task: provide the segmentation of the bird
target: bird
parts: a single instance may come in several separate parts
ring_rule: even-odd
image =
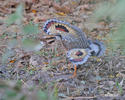
[[[93,56],[99,57],[103,55],[105,52],[105,47],[104,43],[98,40],[93,40],[89,38],[89,40],[87,37],[85,33],[81,29],[76,26],[72,25],[69,23],[65,21],[59,20],[55,18],[51,19],[50,19],[45,22],[43,26],[43,30],[46,34],[53,37],[56,37],[51,39],[57,39],[57,40],[60,39],[63,45],[66,49],[67,51],[66,56],[71,63],[73,64],[74,68],[74,72],[73,77],[75,77],[76,76],[77,68],[78,65],[81,65],[87,62],[90,57]],[[53,41],[55,40],[51,40]]]

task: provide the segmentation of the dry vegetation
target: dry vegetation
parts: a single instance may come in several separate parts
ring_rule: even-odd
[[[124,54],[122,54],[125,49],[124,43],[118,48],[114,50],[114,46],[110,39],[106,37],[112,33],[112,32],[116,32],[120,24],[121,20],[115,20],[115,17],[108,17],[111,15],[106,14],[104,10],[101,10],[96,13],[95,11],[100,7],[97,6],[104,3],[102,2],[107,0],[21,0],[0,0],[0,100],[59,100],[57,99],[64,100],[101,100],[125,100],[125,80],[124,82],[125,75],[125,58]],[[72,79],[70,78],[74,70],[71,63],[66,60],[64,47],[57,40],[53,44],[44,46],[40,45],[40,39],[46,35],[41,28],[46,20],[51,18],[55,18],[66,21],[77,26],[86,32],[87,36],[94,39],[98,39],[104,42],[107,49],[105,55],[99,59],[94,58],[90,58],[87,63],[78,67],[77,73],[77,77]],[[110,0],[111,4],[115,5],[117,0]],[[99,12],[104,12],[105,14],[98,16]],[[120,35],[115,35],[116,38]],[[121,37],[125,36],[123,33]],[[117,48],[117,43],[115,43],[116,46]],[[124,34],[125,31],[122,30]]]

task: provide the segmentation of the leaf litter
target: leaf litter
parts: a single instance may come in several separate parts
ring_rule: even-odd
[[[1,26],[4,30],[0,34],[0,86],[1,90],[0,95],[4,95],[7,99],[13,96],[16,98],[24,98],[24,100],[38,100],[42,98],[50,100],[50,98],[54,100],[58,99],[65,100],[80,100],[87,99],[108,100],[109,98],[113,100],[114,98],[121,99],[125,98],[125,89],[124,80],[125,72],[124,74],[125,61],[125,57],[121,55],[121,51],[119,50],[113,54],[109,55],[105,54],[99,61],[93,58],[89,60],[86,64],[79,66],[77,72],[77,77],[73,79],[70,78],[73,73],[74,68],[71,63],[67,61],[65,54],[66,52],[60,42],[56,41],[49,45],[46,44],[40,48],[39,44],[42,37],[46,36],[42,29],[45,20],[52,18],[56,18],[65,20],[79,27],[86,32],[87,36],[97,39],[103,40],[105,42],[105,37],[109,32],[113,26],[111,27],[112,22],[108,23],[104,20],[103,20],[97,24],[91,22],[91,16],[94,12],[93,11],[97,5],[101,1],[97,0],[36,0],[25,0],[21,1],[13,0],[2,0],[0,3],[0,20],[3,20],[7,19],[9,15],[10,16],[6,23],[10,24],[8,28],[5,21],[2,22],[0,21]],[[22,9],[18,4],[24,4],[24,12],[20,9]],[[14,90],[18,87],[19,90]],[[0,97],[0,100],[5,98]],[[19,80],[22,84],[18,83]],[[7,81],[11,79],[13,81]],[[3,89],[2,87],[8,87]],[[15,8],[20,7],[17,9]],[[9,91],[11,92],[4,92]],[[18,20],[18,22],[15,21]]]

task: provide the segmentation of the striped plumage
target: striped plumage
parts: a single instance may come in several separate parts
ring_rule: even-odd
[[[103,55],[105,50],[105,47],[103,43],[97,40],[93,40],[87,39],[86,35],[85,34],[82,30],[77,27],[70,24],[68,22],[62,21],[55,19],[51,19],[47,21],[46,21],[43,27],[44,32],[48,34],[49,35],[53,35],[60,38],[62,40],[63,44],[67,49],[68,50],[67,52],[67,56],[68,58],[72,63],[77,65],[82,64],[86,62],[90,56],[95,56],[99,57]],[[82,55],[76,55],[80,53]]]
[[[80,65],[86,62],[91,55],[92,50],[91,52],[91,50],[87,48],[88,49],[85,49],[81,48],[83,49],[79,48],[75,48],[70,50],[67,52],[67,57],[69,60],[71,62],[76,65]]]
[[[61,36],[61,38],[65,47],[69,50],[73,48],[85,48],[89,47],[89,45],[86,37],[84,32],[78,28],[74,26],[69,24],[69,23],[62,21],[60,21],[55,19],[51,19],[47,21],[44,26],[43,29],[48,35],[56,35]]]

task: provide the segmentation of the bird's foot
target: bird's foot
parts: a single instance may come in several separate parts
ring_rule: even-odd
[[[75,78],[77,75],[77,66],[75,65],[74,72],[73,75],[69,78]]]

